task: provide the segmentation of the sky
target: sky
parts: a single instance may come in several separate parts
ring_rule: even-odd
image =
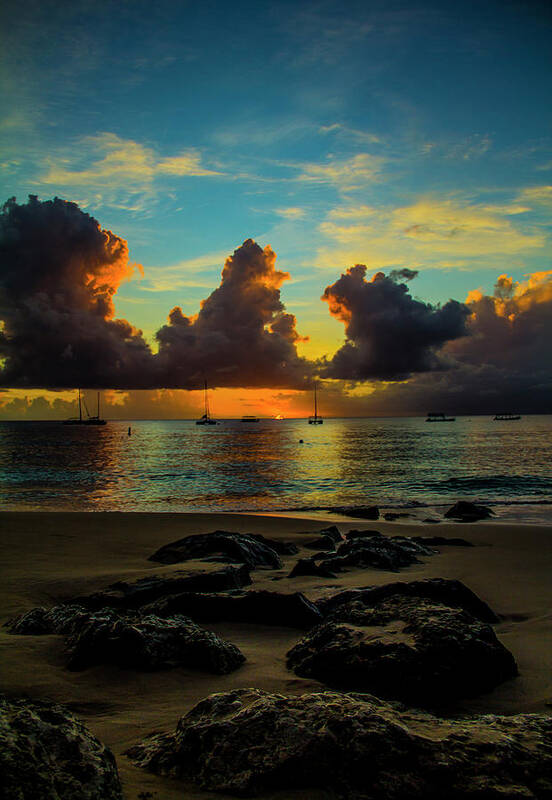
[[[552,268],[550,256],[552,193],[552,11],[548,2],[233,2],[31,0],[23,6],[4,5],[1,14],[0,176],[4,206],[0,229],[0,418],[63,418],[74,409],[75,389],[103,390],[109,417],[194,417],[202,407],[201,386],[208,380],[216,415],[302,416],[311,412],[313,382],[319,381],[322,412],[329,416],[425,413],[429,407],[457,413],[552,410]]]

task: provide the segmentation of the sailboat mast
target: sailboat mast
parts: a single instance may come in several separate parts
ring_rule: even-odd
[[[205,378],[204,383],[204,398],[205,416],[208,420],[209,416],[208,396],[207,387],[207,382]]]
[[[98,420],[100,417],[100,393],[98,390],[97,397],[97,414]]]
[[[315,381],[314,388],[314,416],[316,420],[317,418],[317,385]]]
[[[81,396],[81,392],[79,387],[78,391],[78,395],[79,413],[79,421],[82,422],[82,411]]]

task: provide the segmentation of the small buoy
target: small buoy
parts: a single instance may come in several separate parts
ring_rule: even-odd
[[[301,439],[300,438],[299,443],[304,443],[304,441],[305,440]]]
[[[131,436],[131,426],[129,426],[128,431],[128,436]]]

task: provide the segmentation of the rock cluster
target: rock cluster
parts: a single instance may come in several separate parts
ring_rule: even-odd
[[[297,553],[297,548],[294,544],[268,539],[260,535],[249,535],[219,531],[215,531],[211,533],[191,535],[163,546],[150,556],[149,560],[165,564],[172,564],[193,559],[205,559],[244,564],[251,569],[260,568],[278,569],[283,567],[279,555],[292,554]]]
[[[313,575],[334,577],[335,573],[347,567],[372,568],[395,571],[419,562],[419,556],[432,556],[435,551],[419,541],[401,536],[386,537],[376,531],[352,531],[347,534],[346,540],[341,542],[333,552],[318,552],[309,559],[300,559],[291,571],[289,577],[295,577],[299,575]],[[329,536],[327,545],[330,550]]]
[[[189,779],[208,790],[246,796],[256,795],[266,789],[292,790],[306,787],[331,789],[346,800],[400,800],[500,798],[549,798],[552,794],[552,717],[524,714],[512,717],[483,716],[459,721],[443,720],[426,713],[401,710],[370,695],[350,695],[331,692],[286,696],[255,689],[245,689],[208,696],[180,720],[174,733],[153,735],[127,752],[137,765],[160,774]]]
[[[60,706],[23,700],[11,701],[0,698],[0,799],[5,800],[100,800],[122,800],[123,796],[114,757],[110,750],[92,735],[81,722]]]

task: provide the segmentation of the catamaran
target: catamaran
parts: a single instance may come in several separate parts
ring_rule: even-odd
[[[97,415],[90,415],[87,408],[85,399],[81,397],[81,390],[78,388],[78,402],[79,414],[78,418],[71,418],[64,421],[64,424],[71,425],[83,425],[92,426],[105,425],[107,420],[100,418],[100,392],[97,393]],[[82,405],[84,401],[85,409],[87,414],[86,418],[83,417],[82,410]]]
[[[210,414],[208,398],[207,382],[205,379],[204,384],[204,413],[200,419],[196,420],[196,425],[215,425],[217,424],[216,420],[212,419]]]
[[[319,424],[323,424],[324,420],[318,416],[317,409],[317,385],[315,382],[314,387],[314,415],[308,419],[308,423],[317,425]]]

